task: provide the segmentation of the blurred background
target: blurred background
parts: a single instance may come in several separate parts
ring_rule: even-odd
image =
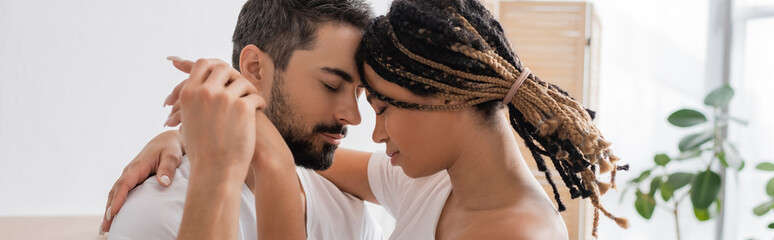
[[[599,227],[599,239],[678,239],[678,228],[682,239],[774,239],[774,214],[768,211],[774,204],[774,171],[774,138],[774,44],[774,0],[657,0],[531,1],[527,2],[486,0],[487,6],[500,18],[517,54],[543,79],[569,89],[586,105],[597,111],[597,123],[619,157],[631,170],[617,173],[618,191],[611,190],[601,200],[611,213],[629,218],[631,227],[625,231],[603,216]],[[230,59],[232,34],[243,0],[193,1],[0,0],[0,239],[95,239],[109,190],[124,168],[151,138],[162,131],[169,109],[158,106],[183,76],[164,57],[174,54],[188,59],[205,58]],[[384,150],[370,140],[375,115],[364,100],[360,106],[364,123],[352,128],[341,146],[368,151]],[[586,199],[571,207],[572,217],[564,217],[574,239],[589,239],[591,212]],[[395,225],[391,217],[377,206],[370,206],[388,234]],[[372,0],[376,14],[386,14],[391,0]],[[39,223],[68,228],[67,234],[43,227]],[[681,189],[674,173],[686,173]]]

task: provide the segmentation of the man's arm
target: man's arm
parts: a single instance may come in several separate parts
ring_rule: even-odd
[[[237,232],[241,185],[247,180],[248,171],[252,171],[256,201],[257,231],[260,239],[306,239],[304,219],[304,201],[292,154],[278,131],[261,110],[265,104],[258,95],[254,86],[237,71],[224,62],[198,60],[189,71],[178,66],[181,61],[175,61],[179,70],[192,73],[180,93],[180,107],[177,114],[184,123],[181,130],[192,163],[192,169],[185,209],[178,239],[234,239]],[[187,65],[192,65],[187,61],[182,61]]]
[[[372,153],[340,148],[336,150],[334,162],[330,168],[324,171],[318,171],[318,173],[336,185],[340,190],[351,194],[361,199],[377,204],[379,204],[370,187],[367,171],[370,157]]]
[[[256,131],[255,120],[256,112],[265,105],[254,86],[237,71],[221,60],[209,59],[200,59],[195,62],[183,61],[176,61],[190,66],[190,75],[180,93],[180,108],[179,115],[182,121],[181,132],[191,164],[191,173],[183,216],[178,236],[179,239],[235,239],[237,235],[240,204],[241,187],[246,178],[255,148]]]
[[[212,169],[207,165],[199,165],[192,168],[182,221],[179,231],[178,239],[237,239],[240,202],[240,192],[245,178],[239,178],[241,169]]]
[[[257,112],[256,117],[256,128],[257,134],[255,151],[251,165],[251,169],[254,180],[254,191],[256,208],[258,239],[307,239],[305,219],[306,210],[305,205],[305,199],[301,185],[295,169],[295,162],[291,151],[278,131],[263,112]]]

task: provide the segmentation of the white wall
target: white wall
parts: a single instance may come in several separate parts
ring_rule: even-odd
[[[231,35],[243,0],[215,1],[17,1],[3,0],[0,4],[0,160],[0,216],[29,215],[56,215],[101,214],[108,191],[126,163],[130,161],[151,137],[164,130],[162,125],[169,110],[161,107],[164,97],[186,76],[173,69],[165,56],[178,55],[188,58],[213,57],[231,61]],[[371,127],[363,126],[352,129],[353,137],[345,140],[345,145],[370,150],[379,148],[369,140]],[[368,116],[372,111],[365,107],[366,123],[372,123]],[[380,12],[386,12],[386,4],[376,4]]]
[[[164,57],[171,55],[190,57],[214,57],[230,59],[230,38],[242,1],[227,1],[191,3],[187,1],[9,1],[0,5],[0,44],[2,55],[0,59],[0,186],[0,215],[62,215],[101,214],[109,189],[124,167],[153,135],[161,131],[167,110],[161,107],[164,97],[185,76],[172,69]]]

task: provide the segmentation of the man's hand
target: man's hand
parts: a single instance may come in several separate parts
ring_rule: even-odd
[[[237,71],[223,61],[214,59],[199,59],[190,68],[190,76],[180,90],[179,99],[179,114],[182,124],[181,133],[191,164],[191,173],[182,220],[178,235],[178,239],[205,239],[220,238],[231,239],[236,238],[242,186],[246,178],[255,147],[256,113],[266,105],[263,99],[258,95],[259,91]]]
[[[255,168],[263,164],[276,164],[269,161],[279,161],[279,159],[292,160],[292,154],[284,140],[275,127],[268,119],[262,111],[256,112],[256,139],[255,154],[253,155],[251,168]],[[165,100],[164,105],[174,105],[164,126],[169,126],[173,127],[181,124],[181,110],[182,110],[180,98],[181,92],[185,87],[188,79],[178,84],[171,93]],[[190,73],[193,66],[192,62],[183,60],[177,57],[169,57],[168,59],[173,61],[174,66],[179,70],[186,73]],[[291,166],[295,167],[294,162]]]
[[[297,177],[292,153],[279,132],[273,124],[261,110],[255,113],[255,128],[251,131],[245,129],[243,133],[251,133],[256,136],[254,150],[250,167],[253,174],[253,181],[256,209],[258,234],[260,239],[306,239],[305,222],[305,204],[304,195]],[[178,85],[164,104],[175,104],[167,124],[174,126],[183,122],[183,128],[190,124],[185,118],[185,111],[189,111],[187,106],[181,103],[184,99],[184,92],[192,82],[193,78]],[[184,228],[186,224],[190,226],[202,224],[202,221],[185,223],[186,219],[184,216],[184,223],[181,227],[180,235],[191,233],[195,228]],[[207,224],[201,232],[195,232],[199,235],[204,235],[218,230]],[[176,61],[175,66],[182,71],[187,71],[188,67]],[[205,205],[209,206],[216,205],[211,202],[201,202],[199,206]],[[201,192],[202,195],[213,196],[213,192]],[[182,129],[182,135],[187,134],[188,129]],[[189,199],[191,199],[191,188],[189,187]],[[209,197],[214,201],[222,200]],[[189,152],[193,151],[193,147],[189,147]],[[230,225],[221,223],[221,227]],[[197,212],[193,214],[202,215]]]
[[[170,130],[160,134],[152,139],[141,151],[124,169],[120,177],[114,184],[109,194],[103,221],[100,227],[100,232],[108,232],[112,223],[113,217],[118,213],[131,189],[143,182],[155,172],[157,180],[161,185],[166,186],[170,185],[174,177],[176,168],[180,165],[183,153],[183,149],[182,140],[177,130]]]
[[[265,102],[258,94],[258,90],[236,70],[223,61],[215,59],[200,59],[193,64],[190,72],[190,76],[180,91],[180,111],[181,121],[186,123],[181,126],[181,134],[194,170],[199,165],[211,170],[226,170],[239,169],[244,173],[234,177],[244,180],[255,146],[255,114],[265,106]]]

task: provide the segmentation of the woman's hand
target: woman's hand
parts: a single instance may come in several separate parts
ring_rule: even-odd
[[[169,130],[158,135],[151,140],[141,151],[124,169],[121,175],[110,190],[107,202],[103,221],[100,227],[100,232],[108,232],[112,223],[113,217],[117,214],[124,203],[129,191],[144,181],[153,174],[156,174],[157,181],[163,186],[168,187],[171,183],[175,175],[175,170],[180,164],[184,152],[181,138],[178,130]]]

